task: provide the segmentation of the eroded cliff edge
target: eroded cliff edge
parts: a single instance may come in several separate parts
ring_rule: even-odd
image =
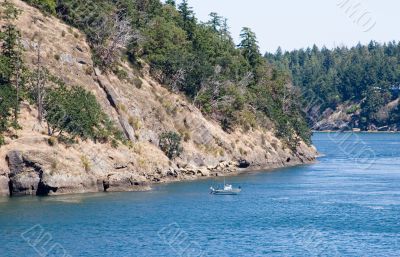
[[[47,195],[106,191],[124,191],[147,190],[152,183],[187,180],[227,174],[235,174],[245,167],[250,169],[273,168],[297,165],[314,161],[316,154],[315,148],[300,142],[296,150],[291,150],[280,140],[274,136],[274,131],[265,129],[252,129],[246,132],[239,129],[227,134],[217,122],[205,118],[197,108],[186,100],[184,96],[170,92],[154,80],[145,69],[138,74],[127,64],[123,68],[128,75],[128,79],[120,79],[112,73],[105,74],[94,68],[90,49],[83,34],[52,17],[45,15],[21,1],[15,0],[13,2],[22,12],[17,22],[18,27],[21,31],[24,50],[24,61],[34,68],[36,48],[35,38],[42,37],[42,52],[44,64],[52,74],[57,74],[70,85],[78,85],[93,93],[105,111],[133,143],[130,147],[122,145],[115,149],[109,144],[95,143],[89,140],[69,146],[61,144],[49,144],[46,124],[36,122],[37,110],[27,102],[22,104],[19,122],[22,128],[11,138],[6,138],[6,145],[0,148],[0,195]],[[165,131],[176,131],[186,135],[183,143],[183,152],[179,158],[170,161],[158,147],[159,135]],[[131,81],[136,78],[142,81],[141,87],[134,86]]]

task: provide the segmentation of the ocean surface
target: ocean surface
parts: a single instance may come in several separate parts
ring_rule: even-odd
[[[234,177],[226,177],[227,181],[244,189],[239,196],[214,196],[209,194],[209,186],[224,182],[222,178],[157,186],[151,192],[127,193],[106,193],[49,197],[25,197],[0,200],[0,256],[206,256],[400,256],[400,134],[379,133],[375,134],[327,133],[316,133],[312,140],[323,156],[315,164],[263,172],[253,172]]]

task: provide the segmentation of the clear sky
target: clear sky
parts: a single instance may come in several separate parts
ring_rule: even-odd
[[[383,42],[394,40],[400,40],[400,17],[399,13],[400,7],[400,1],[396,0],[297,0],[189,0],[189,4],[193,7],[198,19],[202,21],[208,20],[208,14],[213,11],[227,18],[233,38],[237,41],[241,28],[245,26],[250,27],[257,35],[262,54],[266,51],[275,52],[279,45],[284,50],[289,50],[310,47],[315,43],[319,47],[324,45],[329,48],[342,45],[353,46],[359,42],[366,43],[372,40]]]

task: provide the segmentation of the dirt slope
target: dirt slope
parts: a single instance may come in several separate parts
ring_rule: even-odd
[[[317,150],[302,143],[295,153],[285,148],[280,140],[275,137],[273,131],[267,131],[262,129],[245,132],[238,130],[230,134],[223,131],[217,123],[204,117],[198,109],[187,101],[184,96],[172,93],[152,79],[144,69],[139,77],[127,64],[122,68],[128,73],[128,78],[121,80],[113,74],[103,74],[93,67],[90,49],[83,34],[53,17],[44,16],[41,12],[19,0],[12,0],[22,12],[17,23],[23,38],[24,60],[33,69],[38,47],[37,41],[41,39],[41,53],[44,64],[50,72],[64,80],[67,85],[79,85],[95,94],[103,109],[133,142],[131,147],[121,146],[116,149],[107,144],[96,144],[90,141],[82,142],[69,147],[59,144],[52,146],[48,144],[47,128],[45,124],[39,125],[36,120],[37,110],[26,102],[22,104],[20,122],[22,129],[17,131],[18,139],[7,138],[7,144],[0,149],[0,195],[53,194],[60,194],[105,191],[146,190],[153,183],[194,179],[225,174],[236,174],[239,170],[239,160],[246,160],[252,169],[281,167],[295,165],[314,161]],[[185,136],[183,155],[171,162],[158,147],[159,136],[163,131],[176,131]],[[134,86],[133,80],[138,77],[142,82],[141,87]]]

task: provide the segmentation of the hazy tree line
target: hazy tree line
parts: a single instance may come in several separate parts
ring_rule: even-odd
[[[398,105],[388,113],[382,112],[382,108],[390,102],[398,98],[398,94],[400,82],[400,43],[392,42],[382,44],[372,41],[366,45],[359,44],[351,48],[343,47],[328,49],[324,47],[320,49],[316,46],[310,48],[284,52],[279,48],[274,54],[268,53],[265,56],[268,61],[291,75],[294,84],[301,87],[305,94],[313,93],[323,101],[321,112],[327,108],[335,109],[339,104],[348,103],[361,103],[358,126],[365,130],[371,125],[379,126],[399,124],[399,109]],[[352,111],[358,111],[355,107]]]

